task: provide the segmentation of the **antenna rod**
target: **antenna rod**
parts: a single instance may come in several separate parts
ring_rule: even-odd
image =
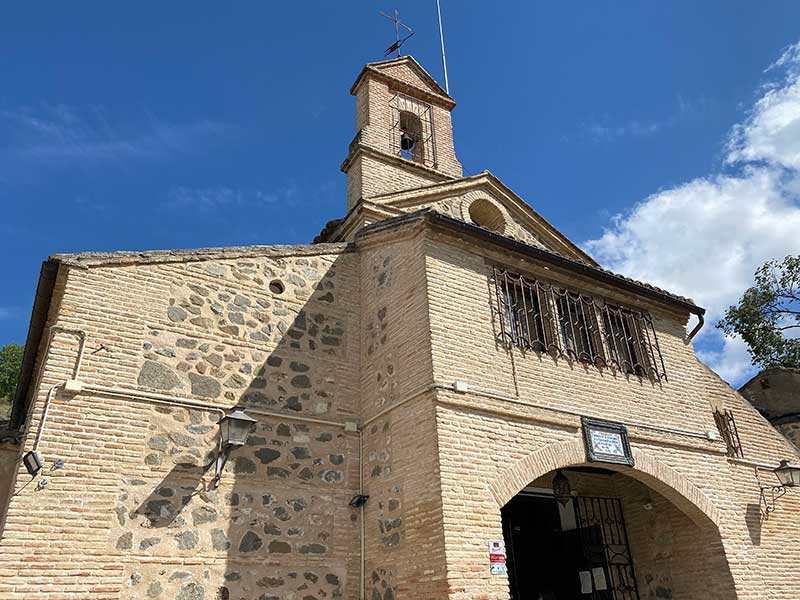
[[[442,60],[443,66],[445,87],[445,91],[449,94],[449,88],[447,70],[445,48],[443,36],[442,20],[441,17],[440,0],[436,0],[439,31],[440,37]]]
[[[397,48],[397,55],[398,59],[401,56],[400,51],[400,44],[399,21],[399,16],[398,11],[395,7],[394,12],[394,20],[396,36],[396,41],[398,45]]]

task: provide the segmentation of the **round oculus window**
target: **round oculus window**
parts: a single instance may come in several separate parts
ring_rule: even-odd
[[[270,291],[274,294],[279,295],[285,291],[285,286],[280,280],[276,279],[270,282],[268,287]]]
[[[477,199],[469,205],[468,210],[469,217],[473,224],[483,227],[497,233],[501,234],[505,231],[506,223],[503,213],[495,204],[486,199]]]

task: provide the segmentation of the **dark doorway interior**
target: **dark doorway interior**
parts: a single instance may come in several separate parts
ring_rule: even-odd
[[[637,600],[638,596],[619,501],[615,499],[575,497],[562,508],[552,496],[521,493],[502,509],[504,535],[507,549],[508,572],[512,598],[516,600]]]
[[[513,600],[571,600],[580,598],[580,586],[577,573],[582,554],[576,530],[563,532],[557,503],[552,496],[518,495],[503,508],[502,512],[511,590]]]

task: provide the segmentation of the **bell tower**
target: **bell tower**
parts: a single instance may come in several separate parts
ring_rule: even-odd
[[[462,167],[455,155],[451,117],[455,102],[411,56],[404,56],[396,59],[366,64],[350,90],[356,98],[356,134],[350,145],[347,157],[340,168],[348,175],[348,212],[362,200],[380,203],[382,195],[455,179],[462,177]]]

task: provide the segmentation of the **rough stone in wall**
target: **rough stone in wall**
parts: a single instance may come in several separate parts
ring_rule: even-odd
[[[387,307],[381,307],[377,312],[374,318],[370,319],[365,328],[367,349],[366,350],[367,358],[370,362],[370,366],[376,380],[377,395],[375,399],[376,406],[381,407],[396,399],[397,381],[397,367],[394,353],[387,347]]]
[[[185,555],[225,553],[232,549],[239,555],[266,558],[281,555],[324,556],[328,554],[334,523],[335,506],[346,504],[345,473],[353,442],[342,430],[289,422],[259,422],[243,448],[237,450],[226,471],[235,481],[234,489],[206,490],[202,478],[213,462],[215,429],[200,411],[177,408],[153,408],[143,459],[150,479],[128,476],[121,483],[109,543],[112,548],[125,554],[144,555]],[[263,486],[271,480],[280,481],[282,485]]]
[[[371,573],[370,578],[371,587],[370,596],[370,600],[396,600],[396,588],[393,582],[392,573],[385,569],[376,569]]]
[[[214,460],[216,444],[218,414],[213,412],[157,406],[152,408],[151,419],[145,444],[143,463],[149,467],[173,468],[179,466],[188,468],[209,465]]]
[[[261,566],[234,564],[225,565],[214,564],[208,567],[188,566],[184,565],[165,568],[160,564],[156,569],[146,564],[130,566],[124,576],[125,586],[120,597],[125,600],[239,600],[243,598],[255,600],[280,600],[284,599],[317,600],[343,598],[343,586],[346,573],[341,569],[323,565],[307,566],[292,568],[274,565],[266,570]]]
[[[183,278],[172,281],[171,294],[162,321],[148,326],[142,349],[142,363],[137,382],[142,387],[267,408],[277,408],[320,415],[329,413],[335,402],[336,369],[322,371],[316,358],[342,359],[346,351],[346,326],[344,320],[335,314],[335,269],[330,261],[317,258],[265,262],[247,261],[212,263],[191,267],[199,272],[196,280]],[[254,293],[254,283],[264,291]]]
[[[265,260],[241,260],[234,263],[224,262],[216,262],[198,263],[191,268],[197,272],[220,280],[220,286],[227,287],[237,281],[268,290],[271,282],[277,279],[285,285],[285,292],[279,295],[285,298],[304,301],[314,293],[320,302],[331,304],[335,301],[334,293],[335,287],[335,267],[332,259],[321,257],[313,257],[301,258],[294,257]]]
[[[189,333],[201,336],[213,335],[263,346],[283,342],[290,348],[337,356],[341,354],[344,333],[342,321],[322,311],[296,311],[295,306],[278,298],[272,298],[268,294],[258,295],[249,290],[243,291],[231,286],[222,287],[211,284],[204,287],[189,283],[184,283],[173,288],[170,304],[165,315],[168,321],[180,325]],[[334,299],[330,292],[318,298],[319,302],[325,303],[324,298]],[[199,290],[209,293],[205,296],[193,292]]]
[[[472,200],[477,196],[473,193],[466,197],[450,198],[443,200],[431,205],[431,208],[448,216],[468,222],[471,222],[468,216],[467,208]],[[498,204],[498,208],[505,214],[506,226],[503,235],[516,239],[524,243],[541,248],[545,247],[529,230],[529,229],[517,220]],[[416,206],[408,210],[415,210],[420,207]]]
[[[390,453],[388,449],[391,444],[391,427],[389,421],[383,421],[381,424],[375,423],[370,426],[370,435],[382,435],[386,437],[382,438],[381,450],[373,450],[368,453],[366,463],[370,478],[374,479],[391,476]]]
[[[369,475],[372,500],[378,511],[376,524],[381,536],[381,542],[386,548],[397,546],[401,543],[403,537],[402,498],[402,487],[398,482],[391,480],[392,473],[391,460],[391,425],[388,420],[370,425],[369,435],[375,446],[369,449],[366,457],[365,466]]]
[[[121,494],[116,509],[112,544],[115,549],[135,556],[192,556],[198,553],[227,555],[229,550],[237,556],[265,559],[307,555],[324,556],[329,555],[336,505],[346,505],[345,495],[304,490],[278,488],[272,493],[264,493],[263,488],[255,485],[237,487],[236,492],[203,491],[192,478],[172,478],[150,490],[145,483],[132,479],[125,481],[131,489]]]
[[[333,369],[322,370],[318,363],[285,355],[209,342],[200,343],[190,338],[172,336],[164,332],[154,332],[153,341],[145,342],[145,358],[139,377],[139,385],[166,391],[178,391],[209,399],[224,399],[233,404],[265,408],[280,408],[298,412],[302,411],[322,415],[330,412],[336,400],[337,378]]]
[[[403,538],[403,527],[404,523],[402,515],[402,486],[396,483],[388,486],[385,485],[376,487],[376,496],[375,500],[378,508],[378,530],[380,531],[382,544],[386,547],[391,547],[398,546],[401,542]]]
[[[379,257],[372,263],[372,270],[377,289],[391,288],[393,281],[392,255],[387,254]]]
[[[791,442],[800,450],[800,423],[786,423],[776,425],[776,428]]]

